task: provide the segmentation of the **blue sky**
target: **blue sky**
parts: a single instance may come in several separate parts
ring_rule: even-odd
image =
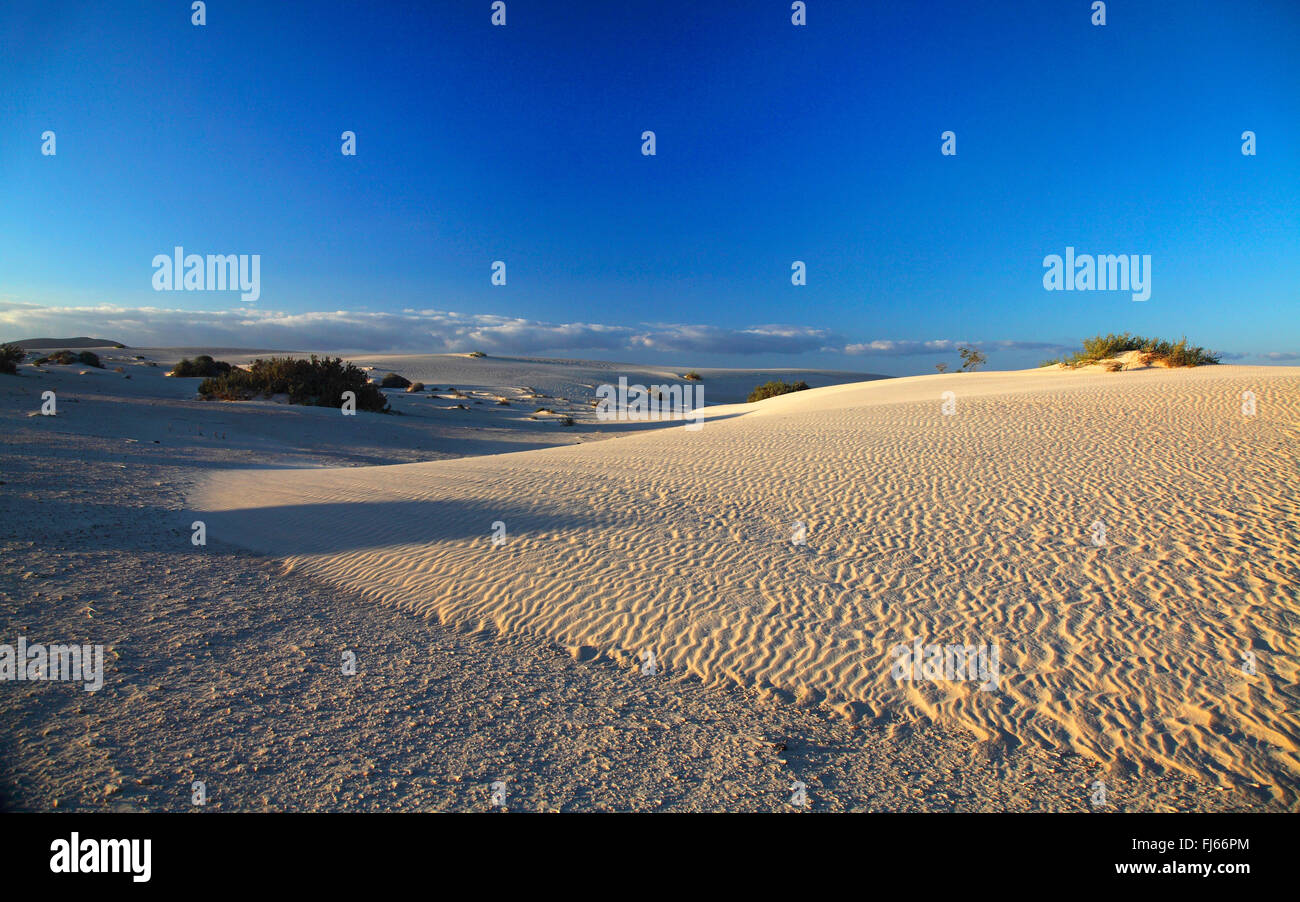
[[[1029,366],[1092,333],[1131,330],[1213,346],[1237,362],[1300,363],[1300,7],[1296,2],[1109,2],[1105,27],[1092,26],[1090,1],[916,4],[808,1],[807,26],[792,26],[790,3],[507,2],[507,26],[490,25],[490,2],[208,3],[206,26],[192,26],[189,2],[77,4],[52,1],[3,6],[0,15],[0,245],[0,338],[92,334],[127,342],[556,355],[704,366],[819,366],[900,374],[930,371],[963,341],[985,346],[992,369]],[[261,255],[261,296],[250,306],[232,292],[154,291],[152,259],[179,244],[189,253]],[[1069,246],[1083,253],[1152,255],[1152,298],[1137,303],[1125,292],[1046,292],[1042,259]],[[656,131],[657,155],[641,155],[641,132]],[[506,261],[507,285],[490,284],[492,261]],[[807,285],[790,284],[793,260],[807,263]],[[340,153],[342,131],[357,133],[357,155]],[[1245,129],[1257,133],[1257,156],[1240,153]],[[943,131],[956,133],[956,156],[939,153]],[[41,155],[43,131],[56,132],[57,155]]]

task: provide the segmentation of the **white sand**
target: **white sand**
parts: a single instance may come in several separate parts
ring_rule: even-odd
[[[255,355],[202,349],[101,350],[109,370],[54,366],[0,379],[0,639],[105,642],[109,662],[103,691],[29,682],[0,687],[0,809],[188,809],[190,780],[209,780],[214,809],[487,810],[490,781],[508,779],[513,809],[786,810],[792,780],[806,781],[814,810],[1089,810],[1093,780],[1106,779],[1114,810],[1296,809],[1296,531],[1297,369],[1221,367],[1190,371],[996,373],[921,377],[815,390],[758,404],[713,409],[703,431],[595,422],[585,392],[610,364],[421,358],[355,359],[475,397],[516,399],[457,411],[450,397],[392,395],[402,415],[341,418],[335,410],[194,400],[195,381],[162,377],[175,358],[206,352],[237,362]],[[894,682],[888,647],[914,639],[998,643],[1003,659],[1000,691],[983,693],[967,682]],[[702,372],[710,386],[730,380],[736,396],[769,374]],[[540,405],[573,411],[575,427],[529,416]],[[362,675],[340,677],[340,650],[360,651]],[[45,389],[58,391],[59,417],[33,417]],[[209,546],[189,545],[189,523],[208,520]],[[646,676],[635,656],[653,649],[661,670]],[[1259,415],[1242,418],[1240,393],[1255,392]],[[790,544],[792,521],[807,523],[807,547]],[[492,521],[507,522],[507,544],[492,548]],[[1107,545],[1089,543],[1095,519],[1107,521]],[[1255,652],[1257,675],[1239,670],[1242,650]],[[942,415],[945,390],[954,391],[955,415]]]
[[[651,651],[666,677],[693,673],[710,685],[737,684],[869,719],[949,723],[998,745],[1067,748],[1098,761],[1222,782],[1255,781],[1295,803],[1297,782],[1297,501],[1293,491],[1300,419],[1300,369],[1211,367],[1117,373],[1057,371],[936,375],[816,389],[759,403],[712,409],[703,430],[659,429],[604,442],[490,457],[367,468],[217,472],[193,498],[212,535],[286,560],[291,569],[387,604],[462,626],[535,636],[608,655],[630,667]],[[1003,661],[999,690],[981,693],[971,681],[900,682],[891,677],[892,646],[912,642],[997,644]],[[791,543],[794,522],[807,524],[807,546]],[[1241,394],[1255,395],[1258,415],[1243,417]],[[493,521],[506,523],[506,544],[491,544]],[[1090,542],[1097,520],[1105,522],[1106,544]],[[943,414],[945,391],[954,392],[955,414]],[[1247,651],[1257,660],[1254,676],[1241,670]]]

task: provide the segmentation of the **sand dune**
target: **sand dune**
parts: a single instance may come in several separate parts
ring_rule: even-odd
[[[362,468],[218,472],[192,498],[213,537],[285,559],[287,567],[366,596],[466,627],[525,632],[612,656],[632,667],[653,653],[660,681],[691,673],[710,683],[745,685],[881,722],[940,720],[969,728],[993,750],[1023,744],[1065,747],[1119,767],[1178,771],[1221,783],[1250,781],[1295,804],[1300,770],[1297,665],[1300,505],[1293,490],[1300,442],[1300,369],[1210,367],[1117,373],[1046,371],[928,376],[827,387],[747,405],[711,408],[703,430],[661,429],[602,442],[477,458]],[[997,647],[1001,667],[994,689],[970,679],[895,679],[896,646],[914,642]],[[1244,417],[1242,392],[1252,392],[1258,413]],[[505,524],[505,543],[492,543],[497,521]],[[807,544],[793,542],[802,523]]]

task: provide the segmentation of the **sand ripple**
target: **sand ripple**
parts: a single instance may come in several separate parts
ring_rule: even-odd
[[[284,558],[288,566],[370,598],[468,627],[531,632],[569,646],[592,646],[629,663],[652,651],[665,678],[688,672],[710,682],[731,682],[885,721],[943,719],[997,742],[1065,746],[1116,766],[1177,770],[1224,783],[1254,782],[1294,802],[1300,773],[1297,668],[1300,503],[1294,491],[1300,436],[1300,376],[1294,368],[1215,367],[1183,372],[962,374],[839,386],[722,410],[699,433],[670,428],[597,443],[490,457],[360,469],[219,472],[195,499],[212,537]],[[998,646],[1002,674],[995,692],[964,680],[900,681],[891,676],[892,646],[915,641]],[[1258,415],[1242,416],[1240,394],[1255,392]],[[944,416],[940,394],[955,392],[957,414]],[[505,543],[493,545],[493,522],[505,523]],[[806,527],[806,546],[792,543],[797,521]],[[1105,544],[1093,544],[1096,521],[1104,522]]]

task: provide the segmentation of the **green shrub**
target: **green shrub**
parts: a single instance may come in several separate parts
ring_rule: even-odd
[[[1145,340],[1126,332],[1119,335],[1111,334],[1099,335],[1084,339],[1082,354],[1086,359],[1097,360],[1103,359],[1132,350],[1141,350],[1145,345]]]
[[[17,345],[9,343],[0,344],[0,373],[17,374],[17,366],[25,357],[25,350]]]
[[[406,388],[410,386],[411,382],[398,374],[390,372],[383,377],[380,384],[382,388]]]
[[[692,370],[684,375],[682,379],[689,381],[702,381],[702,376],[697,372]]]
[[[423,391],[425,387],[423,383],[416,381],[406,387],[406,393],[415,393]]]
[[[192,359],[184,358],[176,364],[170,375],[177,377],[217,377],[229,373],[232,369],[232,365],[226,362],[216,361],[209,355],[200,355]]]
[[[798,391],[806,390],[811,387],[805,382],[790,383],[774,380],[757,387],[750,393],[747,400],[751,403],[772,397]]]
[[[1160,342],[1154,352],[1158,357],[1162,357],[1168,365],[1176,367],[1192,367],[1202,365],[1218,365],[1221,360],[1221,354],[1209,351],[1197,346],[1189,346],[1185,337],[1176,343]]]
[[[388,405],[383,393],[369,381],[366,373],[350,362],[345,364],[340,358],[322,358],[312,355],[310,359],[276,358],[254,360],[249,369],[233,368],[224,375],[207,378],[199,385],[199,393],[206,398],[217,398],[225,400],[247,400],[255,397],[288,394],[290,403],[314,406],[342,407],[344,391],[355,392],[357,409],[385,413]]]
[[[467,355],[472,358],[483,358],[487,356],[484,351],[475,351],[471,352]]]

